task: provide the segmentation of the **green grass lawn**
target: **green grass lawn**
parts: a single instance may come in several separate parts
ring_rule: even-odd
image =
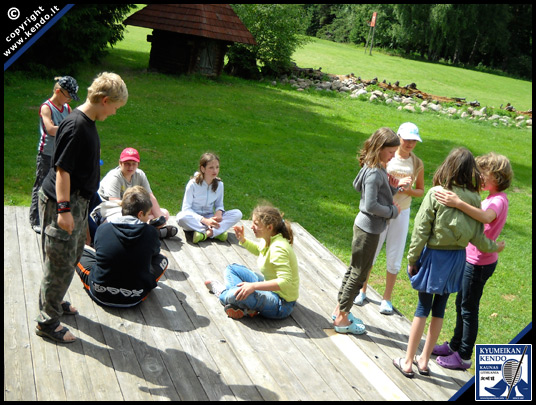
[[[119,72],[127,84],[130,96],[127,104],[117,114],[97,124],[101,140],[103,165],[101,175],[116,166],[121,150],[128,146],[138,149],[141,155],[140,168],[147,173],[151,186],[161,205],[173,215],[179,211],[185,186],[203,152],[214,151],[221,156],[221,176],[226,186],[226,208],[240,208],[247,218],[257,202],[268,200],[285,212],[287,218],[301,224],[345,263],[349,262],[353,220],[358,211],[359,195],[353,190],[352,182],[359,169],[356,154],[366,138],[382,125],[395,129],[406,120],[417,124],[424,142],[416,147],[416,154],[424,160],[426,188],[431,187],[432,174],[453,147],[466,146],[476,155],[494,151],[504,154],[511,160],[516,175],[509,194],[510,205],[509,217],[501,238],[507,243],[495,275],[489,280],[481,305],[479,343],[509,343],[532,319],[532,131],[440,116],[430,113],[414,113],[337,94],[312,91],[298,92],[288,86],[273,86],[266,82],[251,82],[225,76],[215,80],[198,77],[176,77],[147,72],[149,45],[144,41],[148,30],[129,27],[125,40],[117,45],[100,65],[87,67],[76,76],[80,86],[80,97],[84,100],[88,85],[99,71]],[[39,105],[52,93],[53,78],[31,78],[8,70],[4,75],[4,205],[29,205],[34,176]],[[489,81],[490,75],[419,63],[422,68],[419,74],[414,61],[374,54],[368,61],[366,71],[351,70],[363,77],[383,77],[416,82],[421,90],[443,94],[439,78],[453,89],[451,94],[468,96],[481,91],[480,82]],[[394,290],[393,305],[412,320],[417,298],[403,269]],[[347,49],[338,44],[322,43],[323,49],[331,45],[336,49],[321,65],[324,72],[347,73],[348,56],[342,52],[337,62],[337,50]],[[371,285],[382,294],[385,280],[385,254],[381,253],[370,279]],[[454,296],[450,298],[440,342],[450,339],[455,319]],[[295,55],[299,65],[313,67],[314,54],[306,48]],[[531,99],[531,83],[522,82],[525,93],[519,95],[519,106]],[[451,71],[454,76],[472,75],[474,79],[461,85],[460,81],[449,77]],[[510,78],[491,77],[506,88],[513,86]],[[421,199],[413,199],[411,227]],[[387,58],[392,58],[391,67],[395,72],[390,74]],[[474,96],[483,102],[487,93]],[[381,59],[377,74],[373,64]],[[491,94],[488,99],[497,100],[497,94]],[[518,105],[518,99],[510,99],[513,105]],[[413,71],[417,78],[408,76]]]
[[[513,79],[480,72],[451,67],[446,65],[409,60],[394,56],[390,56],[374,48],[371,55],[364,51],[364,47],[351,44],[336,43],[312,37],[312,41],[302,48],[297,50],[293,56],[298,66],[303,67],[315,68],[322,67],[323,72],[335,74],[346,74],[353,73],[361,78],[369,80],[376,77],[381,81],[385,80],[392,83],[399,81],[401,86],[414,82],[420,90],[430,94],[448,97],[462,97],[469,101],[477,100],[483,105],[497,108],[510,102],[518,111],[526,111],[532,108],[532,82]]]

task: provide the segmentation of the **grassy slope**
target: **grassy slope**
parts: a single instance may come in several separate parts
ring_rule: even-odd
[[[493,150],[503,153],[511,159],[516,176],[509,194],[511,207],[508,222],[503,233],[507,246],[495,276],[491,278],[482,302],[479,343],[508,343],[532,318],[532,204],[531,131],[426,114],[413,114],[390,107],[314,91],[300,93],[288,87],[278,87],[226,77],[213,81],[197,77],[176,77],[147,73],[148,49],[144,30],[130,28],[127,37],[100,66],[90,66],[78,76],[82,98],[95,73],[104,70],[117,71],[129,86],[130,100],[116,115],[98,124],[102,145],[103,175],[116,165],[120,151],[127,146],[133,146],[141,152],[141,167],[148,175],[153,189],[161,204],[174,214],[179,210],[185,185],[203,151],[212,150],[220,154],[222,161],[221,175],[226,184],[226,207],[239,207],[247,217],[258,201],[267,199],[282,209],[289,219],[299,222],[346,263],[349,259],[352,225],[358,206],[358,196],[350,184],[359,168],[354,156],[365,139],[380,126],[396,127],[409,119],[418,125],[424,140],[415,151],[424,160],[426,187],[430,187],[433,171],[453,147],[464,145],[477,155]],[[7,73],[4,83],[4,204],[29,205],[34,172],[38,106],[50,93],[53,80],[30,79]],[[417,295],[409,286],[407,275],[402,271],[395,286],[394,305],[411,320]],[[370,285],[383,292],[385,255],[381,253]],[[453,296],[449,304],[441,339],[448,340],[453,327]],[[405,64],[414,62],[396,59],[400,72],[410,70]],[[420,205],[417,198],[412,205],[412,219]],[[422,72],[416,83],[426,82]],[[455,94],[465,93],[465,88],[459,87]]]

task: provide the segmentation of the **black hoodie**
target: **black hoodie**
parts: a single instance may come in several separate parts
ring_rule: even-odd
[[[110,223],[106,223],[98,227],[95,236],[96,264],[89,277],[91,295],[99,302],[106,305],[120,307],[137,305],[157,285],[155,277],[151,272],[151,259],[159,254],[161,245],[157,231],[154,227],[140,221],[132,216],[123,216]]]

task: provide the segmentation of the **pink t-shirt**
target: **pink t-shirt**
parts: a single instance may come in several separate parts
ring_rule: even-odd
[[[489,196],[480,204],[483,211],[490,209],[494,210],[496,212],[496,216],[495,220],[488,224],[484,224],[484,232],[485,236],[494,241],[495,241],[501,232],[506,221],[508,210],[508,200],[506,194],[501,192]],[[466,249],[466,261],[472,264],[479,265],[486,265],[494,263],[498,260],[498,253],[485,253],[481,252],[473,245],[470,242]]]

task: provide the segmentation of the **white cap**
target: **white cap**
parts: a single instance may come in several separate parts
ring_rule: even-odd
[[[402,139],[407,140],[416,140],[422,143],[422,139],[420,138],[419,131],[418,127],[414,124],[410,122],[406,122],[401,125],[400,126],[397,133]]]

